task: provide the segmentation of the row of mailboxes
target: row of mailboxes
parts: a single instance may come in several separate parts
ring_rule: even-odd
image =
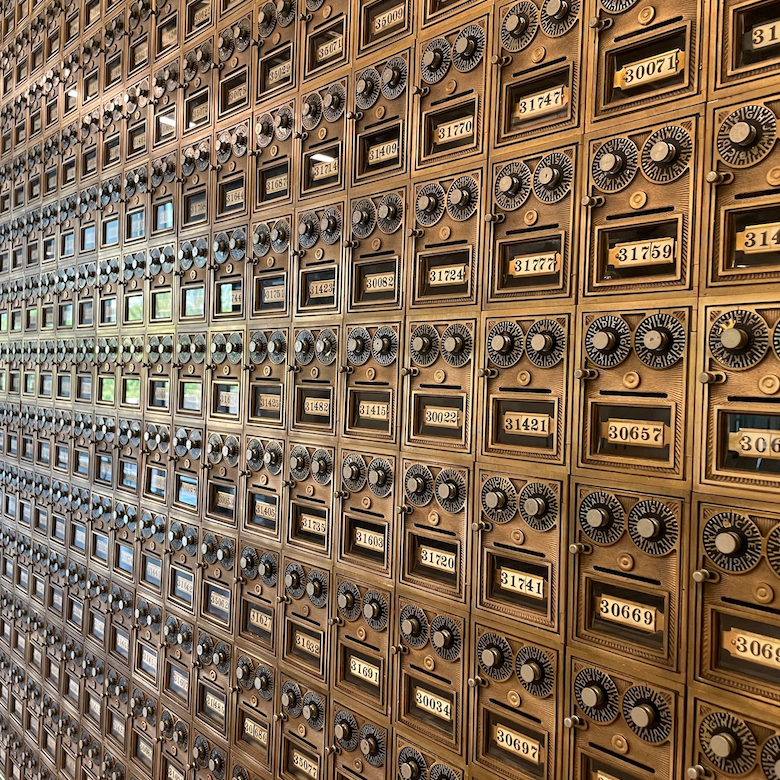
[[[697,453],[701,466],[694,476],[704,484],[771,490],[774,486],[772,397],[776,394],[777,345],[771,346],[777,318],[776,306],[747,302],[728,306],[708,304],[701,307],[697,339],[703,354],[697,364],[690,358],[697,321],[691,306],[626,310],[581,309],[577,357],[571,355],[571,312],[544,312],[536,316],[505,318],[484,314],[478,326],[474,319],[383,324],[243,330],[111,339],[92,338],[10,343],[2,355],[8,419],[6,454],[45,466],[52,463],[52,442],[35,452],[55,429],[55,407],[42,407],[24,418],[22,406],[45,399],[74,403],[73,412],[100,418],[115,430],[123,418],[141,426],[132,409],[145,412],[151,421],[166,426],[167,441],[172,441],[171,414],[181,421],[206,417],[209,436],[245,422],[302,433],[340,432],[346,437],[397,442],[400,423],[407,445],[557,465],[566,465],[572,396],[581,415],[572,462],[582,469],[617,468],[621,473],[671,477],[683,484],[692,477],[692,450],[683,448],[692,420],[693,396],[704,401],[706,434]],[[474,437],[475,407],[482,409],[487,423]],[[409,396],[401,409],[397,401],[399,387]],[[39,428],[41,432],[25,437],[24,427]],[[696,383],[691,375],[695,365],[702,369]]]
[[[396,481],[404,498],[393,521],[393,457],[368,458],[355,452],[344,453],[339,505],[329,494],[333,461],[327,451],[299,447],[286,492],[259,481],[249,489],[240,531],[230,530],[230,508],[237,505],[231,480],[209,479],[205,528],[196,515],[124,501],[57,482],[38,499],[5,479],[2,579],[7,632],[26,632],[31,614],[50,614],[89,635],[93,610],[100,614],[95,637],[107,642],[106,616],[133,605],[122,593],[137,587],[159,606],[164,602],[227,633],[256,639],[271,652],[298,657],[311,674],[328,675],[327,656],[304,648],[326,648],[332,614],[357,617],[370,599],[324,569],[305,563],[312,554],[315,560],[371,572],[384,630],[395,581],[403,593],[424,593],[431,603],[466,606],[494,620],[511,620],[552,637],[567,635],[571,644],[610,651],[674,674],[683,673],[690,652],[692,674],[714,685],[733,686],[760,698],[780,697],[772,686],[777,662],[771,610],[777,587],[778,517],[771,509],[746,499],[684,498],[582,480],[572,481],[526,478],[482,468],[472,488],[469,469],[432,467],[406,459]],[[478,496],[475,506],[466,501],[469,489]],[[695,636],[684,628],[689,623],[700,627]],[[154,624],[162,629],[161,606]]]
[[[5,119],[18,122],[27,113],[40,118],[41,108],[60,98],[64,109],[86,107],[104,94],[175,63],[194,77],[181,79],[184,83],[218,81],[227,104],[219,113],[237,110],[286,90],[303,87],[356,60],[367,61],[378,52],[402,46],[416,31],[422,90],[443,79],[450,67],[467,75],[481,59],[481,90],[495,82],[490,94],[510,109],[494,135],[499,144],[530,137],[530,133],[555,131],[574,127],[623,120],[635,110],[690,104],[768,82],[778,72],[777,9],[769,2],[712,4],[689,1],[678,5],[646,8],[634,2],[529,2],[482,6],[491,13],[466,33],[456,47],[447,30],[452,12],[468,11],[468,25],[483,7],[428,0],[415,9],[411,3],[360,3],[306,4],[304,11],[294,3],[259,3],[249,12],[233,4],[215,10],[213,2],[193,2],[140,3],[126,10],[105,9],[106,21],[101,21],[99,2],[80,20],[81,8],[65,9],[56,2],[13,35],[0,53],[3,91],[8,97]],[[80,98],[73,100],[67,94],[75,86]],[[709,50],[709,40],[724,43]]]
[[[681,447],[691,423],[694,393],[712,393],[725,383],[725,371],[706,371],[697,392],[691,380],[696,316],[691,304],[674,309],[580,310],[577,341],[572,339],[573,311],[548,310],[520,317],[486,314],[477,319],[407,319],[407,323],[355,324],[251,330],[237,329],[134,337],[90,338],[10,343],[3,354],[5,390],[11,427],[36,423],[37,411],[23,423],[15,395],[27,403],[47,398],[74,404],[72,409],[116,422],[135,410],[166,427],[167,442],[172,439],[171,415],[181,421],[207,418],[207,435],[232,431],[231,425],[251,423],[304,434],[322,432],[395,444],[401,438],[409,446],[516,459],[551,466],[567,465],[572,397],[580,410],[580,429],[573,438],[577,466],[586,470],[614,463],[623,473],[671,477],[683,483],[691,479],[690,453]],[[714,351],[727,370],[729,362],[742,363],[753,334],[749,313],[737,309],[724,313],[704,336],[717,347],[735,332],[747,345]],[[768,352],[769,322],[751,314],[763,328],[761,358]],[[475,435],[474,424],[480,413],[487,423]],[[732,314],[747,321],[741,329],[728,318]],[[772,396],[771,380],[763,380],[763,393]],[[40,422],[46,436],[55,420],[46,428],[45,407]],[[9,454],[18,457],[18,434]]]
[[[55,766],[67,774],[69,765],[101,766],[108,756],[154,771],[160,762],[205,775],[242,765],[296,779],[301,768],[309,775],[377,778],[419,776],[443,761],[445,777],[458,777],[466,763],[478,777],[550,778],[567,769],[583,779],[597,773],[638,777],[728,777],[773,778],[779,742],[770,709],[698,686],[685,696],[680,686],[635,664],[615,664],[609,655],[586,658],[503,626],[479,621],[465,627],[462,619],[411,601],[401,601],[401,637],[392,661],[400,686],[394,721],[337,687],[331,693],[309,676],[251,646],[214,641],[200,632],[196,665],[166,678],[161,693],[146,679],[132,681],[122,666],[85,648],[82,662],[64,661],[61,671],[65,691],[63,704],[55,704],[52,678],[41,679],[3,655],[0,688],[7,711],[1,733],[5,739],[17,730]],[[349,669],[363,685],[375,672],[346,645]],[[182,704],[181,691],[171,695],[167,684],[188,685],[192,679],[191,704]],[[467,747],[463,734],[469,729],[474,734]]]
[[[712,109],[707,120],[709,144],[702,144],[700,114],[593,139],[586,150],[579,143],[547,146],[492,162],[489,170],[464,164],[446,177],[417,176],[410,184],[380,192],[350,189],[349,200],[335,194],[345,189],[347,137],[329,127],[328,95],[345,92],[330,86],[302,101],[306,136],[299,146],[292,132],[275,127],[282,116],[293,117],[293,104],[257,116],[258,152],[251,151],[249,120],[94,181],[84,170],[76,185],[76,154],[73,167],[73,193],[10,221],[0,233],[4,271],[24,272],[29,283],[20,289],[6,282],[9,302],[73,293],[82,265],[91,272],[77,289],[88,296],[99,277],[101,287],[143,290],[147,278],[153,287],[178,281],[183,287],[201,273],[245,277],[254,301],[221,309],[218,295],[212,316],[250,317],[335,312],[475,304],[479,300],[487,306],[544,298],[570,299],[578,290],[582,297],[647,296],[702,288],[714,294],[725,285],[774,284],[777,237],[772,215],[777,165],[773,96],[756,102]],[[352,156],[358,185],[375,143],[397,147],[383,125],[363,143],[358,133]],[[273,206],[292,200],[294,179],[300,181],[299,197],[319,196],[311,206]],[[269,283],[297,288],[294,310],[288,296],[266,290]],[[22,189],[39,186],[48,174],[21,173]],[[70,169],[53,156],[51,187]],[[390,157],[384,158],[376,174],[382,178],[396,172]],[[96,154],[82,149],[82,163],[101,171]],[[148,313],[143,323],[164,321],[166,313]],[[5,190],[9,213],[15,189],[8,183]],[[41,273],[35,269],[59,263],[61,269]],[[263,208],[263,216],[248,217],[251,206]],[[308,276],[329,284],[311,287]],[[700,208],[702,187],[707,207]]]

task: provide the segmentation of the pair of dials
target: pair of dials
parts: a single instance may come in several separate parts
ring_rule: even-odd
[[[278,365],[283,363],[286,357],[287,351],[287,338],[285,333],[280,330],[274,330],[269,337],[262,331],[255,331],[250,334],[248,346],[249,357],[252,364],[257,365],[262,364],[267,358],[274,364]]]
[[[314,360],[315,356],[320,363],[327,366],[333,364],[337,357],[337,338],[335,332],[328,328],[320,330],[316,338],[310,330],[304,329],[297,333],[294,344],[295,362],[300,365],[308,365]]]
[[[296,13],[296,3],[292,0],[283,0],[277,3],[269,2],[265,3],[258,11],[257,24],[259,37],[265,39],[271,36],[277,24],[282,28],[286,28],[294,21]]]
[[[419,325],[412,331],[409,344],[410,356],[415,364],[425,367],[432,365],[440,355],[448,365],[454,368],[459,368],[467,364],[473,354],[473,336],[471,331],[465,324],[457,322],[447,326],[440,336],[436,328],[428,323]]]
[[[627,528],[629,536],[636,547],[644,553],[653,556],[665,556],[674,550],[679,538],[679,523],[672,509],[660,500],[650,498],[641,500],[634,504],[627,515],[623,506],[614,494],[603,491],[593,491],[585,496],[580,503],[577,513],[578,524],[583,534],[594,544],[608,546],[618,542]]]
[[[466,479],[460,471],[452,468],[441,469],[435,479],[429,468],[423,464],[415,463],[408,467],[404,476],[404,489],[406,498],[413,506],[424,507],[431,503],[435,495],[438,504],[445,511],[451,514],[456,514],[464,508],[467,497],[467,490]]]
[[[241,158],[247,153],[249,141],[249,125],[245,122],[239,124],[232,128],[221,131],[217,135],[215,147],[217,162],[221,165],[225,165],[230,161],[231,157]]]
[[[466,73],[476,68],[483,61],[486,43],[485,32],[479,24],[468,24],[460,31],[452,45],[446,37],[437,38],[429,42],[422,51],[420,62],[420,74],[424,82],[431,85],[439,83],[447,74],[451,66],[461,73]]]
[[[575,698],[578,706],[588,718],[600,724],[610,724],[622,713],[624,721],[634,733],[644,741],[653,744],[658,744],[668,739],[671,734],[673,723],[672,705],[669,696],[644,684],[638,684],[628,687],[621,695],[615,682],[609,674],[598,668],[583,668],[576,674],[573,685]]]
[[[200,238],[193,241],[187,240],[183,241],[180,247],[178,254],[179,263],[181,271],[187,272],[193,268],[205,268],[208,261],[209,246],[205,238]]]
[[[502,18],[500,36],[502,47],[510,53],[517,53],[527,48],[534,39],[540,27],[545,35],[552,38],[563,36],[574,28],[579,18],[581,4],[579,0],[544,0],[540,9],[531,0],[524,0],[513,5]]]
[[[326,605],[328,601],[328,593],[329,589],[327,576],[318,569],[310,569],[307,575],[299,563],[293,561],[287,564],[284,576],[285,591],[294,599],[301,599],[305,594],[314,606],[320,608]]]
[[[501,524],[507,523],[514,519],[518,512],[527,525],[537,531],[546,532],[555,527],[558,521],[559,503],[558,496],[549,485],[541,482],[528,482],[519,492],[513,483],[509,478],[498,476],[490,476],[483,484],[480,495],[481,507],[483,513],[490,521]]]
[[[342,465],[342,478],[344,487],[351,492],[359,492],[368,484],[370,490],[381,499],[391,494],[394,481],[392,465],[389,460],[381,457],[373,457],[367,466],[364,456],[355,453],[348,453],[344,459]]]
[[[354,205],[352,216],[352,233],[354,237],[361,240],[366,238],[378,227],[381,232],[388,235],[397,231],[402,223],[404,210],[403,200],[397,193],[391,192],[383,195],[377,206],[371,198],[363,198]]]
[[[680,319],[666,312],[660,312],[644,317],[634,331],[633,336],[628,322],[619,315],[603,315],[593,320],[587,327],[584,338],[585,349],[588,359],[599,368],[609,369],[617,367],[627,359],[632,348],[640,361],[650,368],[661,370],[670,368],[682,359],[685,351],[687,340],[685,329]]]
[[[278,254],[286,253],[290,245],[291,228],[287,219],[281,218],[272,223],[260,222],[255,225],[252,237],[252,249],[255,257],[265,257],[271,250]]]
[[[571,157],[561,152],[553,152],[542,157],[537,164],[532,175],[529,165],[521,160],[512,161],[503,166],[495,175],[493,193],[496,204],[505,211],[512,211],[518,209],[524,205],[532,192],[541,203],[552,204],[559,202],[571,192],[574,174],[574,169]]]
[[[618,136],[608,139],[599,145],[591,161],[591,177],[595,188],[606,193],[616,193],[626,188],[634,179],[639,169],[648,181],[655,184],[668,184],[680,178],[689,168],[693,152],[693,143],[689,131],[680,125],[667,125],[653,131],[645,141],[640,152],[635,142],[628,137]]]
[[[452,618],[447,615],[437,615],[430,622],[424,610],[415,604],[406,604],[399,614],[399,623],[402,637],[409,646],[417,650],[424,648],[430,641],[436,654],[444,660],[451,662],[458,659],[461,653],[463,639],[459,624]]]
[[[278,142],[283,142],[289,139],[293,132],[293,117],[292,110],[289,105],[284,105],[276,109],[262,114],[255,123],[255,134],[257,143],[260,148],[267,148],[275,138]]]
[[[239,442],[236,436],[230,435],[223,436],[217,433],[212,433],[207,440],[206,451],[209,461],[213,466],[223,462],[230,467],[235,467],[238,463],[240,452]]]
[[[346,104],[346,93],[342,84],[335,83],[327,87],[323,95],[318,92],[313,92],[303,98],[301,110],[302,125],[306,131],[311,131],[317,127],[323,118],[330,123],[336,122],[344,115]]]
[[[486,632],[478,638],[476,650],[480,671],[492,680],[505,683],[514,673],[521,685],[532,695],[539,698],[545,698],[552,693],[555,682],[555,673],[552,661],[548,653],[533,645],[526,645],[514,653],[508,640],[502,635],[492,632]]]
[[[535,366],[542,368],[552,368],[563,360],[566,344],[566,335],[563,327],[559,321],[549,318],[534,321],[525,335],[520,324],[513,320],[503,320],[492,325],[486,337],[486,348],[489,361],[500,368],[509,368],[515,366],[521,359],[524,353]]]
[[[298,239],[300,247],[304,249],[311,249],[320,239],[327,245],[334,245],[342,236],[343,219],[340,207],[332,206],[324,210],[321,217],[314,211],[305,212],[299,219],[298,228]]]
[[[332,457],[326,449],[318,448],[310,455],[308,449],[302,445],[295,445],[290,452],[289,463],[291,476],[298,482],[306,480],[310,475],[319,484],[325,485],[330,482],[333,471]]]
[[[350,364],[357,366],[365,365],[371,357],[380,366],[385,367],[393,364],[397,358],[398,348],[398,334],[392,326],[387,325],[378,327],[372,336],[364,326],[353,327],[347,334],[347,359]]]
[[[216,333],[212,335],[211,346],[211,358],[214,363],[220,365],[227,362],[236,366],[242,362],[244,346],[243,341],[243,334],[238,332],[228,333],[230,334]]]
[[[252,472],[257,472],[266,468],[271,475],[276,476],[281,473],[282,467],[283,450],[282,443],[276,440],[270,440],[264,446],[260,439],[256,438],[251,438],[247,444],[245,453],[247,468]]]
[[[367,761],[373,766],[378,767],[383,765],[386,757],[386,731],[369,722],[358,728],[358,724],[354,716],[346,710],[341,710],[334,716],[334,734],[339,745],[345,752],[354,752],[359,746],[361,752]]]
[[[179,457],[187,457],[193,460],[199,460],[202,453],[203,440],[201,431],[197,429],[188,429],[181,427],[176,429],[173,442],[175,454]]]
[[[338,586],[336,596],[338,611],[345,620],[353,622],[362,615],[366,622],[372,630],[382,631],[387,627],[390,611],[388,602],[384,595],[375,589],[367,589],[361,598],[360,589],[353,582],[345,581]]]
[[[364,111],[373,107],[382,95],[389,100],[393,100],[400,96],[405,91],[408,80],[408,63],[403,57],[398,56],[390,58],[382,69],[381,75],[377,68],[371,67],[364,70],[358,75],[355,88],[355,98],[357,107]]]
[[[205,360],[207,342],[205,338],[202,334],[190,334],[180,333],[177,338],[177,357],[179,362],[183,364],[189,363],[190,361],[194,364],[202,364]],[[123,362],[131,362],[136,359],[132,353],[125,361],[123,356]]]
[[[432,227],[440,221],[446,212],[454,220],[458,222],[466,221],[474,215],[479,207],[480,189],[476,180],[470,176],[464,175],[456,178],[450,185],[446,193],[442,185],[438,182],[430,182],[426,184],[418,191],[415,203],[415,214],[417,222],[424,227]]]

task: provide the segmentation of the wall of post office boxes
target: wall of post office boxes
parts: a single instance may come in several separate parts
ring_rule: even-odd
[[[27,780],[780,780],[780,0],[0,0],[0,779]]]

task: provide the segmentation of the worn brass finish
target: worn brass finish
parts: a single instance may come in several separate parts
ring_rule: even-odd
[[[0,780],[780,780],[780,415],[780,141],[780,0],[77,0],[6,0],[0,7]]]

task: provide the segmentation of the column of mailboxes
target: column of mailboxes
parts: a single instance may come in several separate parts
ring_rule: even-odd
[[[447,780],[780,778],[780,514],[776,507],[780,454],[780,305],[778,301],[780,149],[777,144],[780,2],[758,1],[525,0],[497,4],[434,0],[319,0],[240,3],[206,0],[62,3],[5,3],[0,14],[2,89],[0,136],[0,397],[2,503],[0,585],[0,771],[12,777],[198,780]]]

